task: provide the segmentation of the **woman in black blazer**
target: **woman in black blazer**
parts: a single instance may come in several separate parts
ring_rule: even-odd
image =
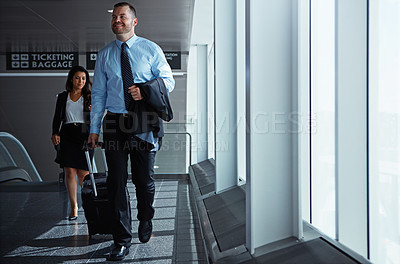
[[[77,183],[76,176],[78,176],[79,184],[82,185],[83,179],[88,173],[88,169],[86,159],[82,148],[85,141],[87,140],[89,133],[91,98],[91,83],[89,74],[85,68],[81,66],[74,66],[69,72],[66,84],[66,91],[58,94],[55,112],[52,127],[52,143],[60,149],[59,157],[56,161],[64,169],[65,175],[65,181],[71,206],[71,211],[69,215],[69,220],[76,220],[78,215],[77,194]]]

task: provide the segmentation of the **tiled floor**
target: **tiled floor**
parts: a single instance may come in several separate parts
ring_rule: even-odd
[[[91,239],[89,239],[86,222],[82,208],[80,208],[78,220],[70,222],[66,219],[69,209],[66,191],[52,192],[2,192],[0,194],[0,222],[1,226],[0,243],[0,263],[99,263],[106,262],[106,257],[112,244],[112,235],[96,235]],[[153,225],[153,236],[148,243],[142,245],[137,238],[136,200],[132,183],[128,184],[131,195],[133,226],[132,230],[134,235],[130,252],[123,263],[207,263],[200,228],[194,213],[194,202],[190,199],[188,181],[183,179],[175,180],[156,180],[156,193],[154,205],[156,209]]]

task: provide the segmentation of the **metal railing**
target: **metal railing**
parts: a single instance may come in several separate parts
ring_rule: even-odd
[[[164,136],[162,140],[162,144],[161,149],[157,152],[155,160],[154,169],[155,174],[184,174],[188,173],[188,168],[191,164],[192,160],[192,136],[189,132],[185,131],[188,125],[193,125],[188,123],[164,123]],[[94,171],[104,171],[104,168],[102,158],[99,152],[95,152],[94,159]],[[131,171],[130,162],[128,162],[128,174]],[[102,141],[102,133],[100,136],[100,141]]]

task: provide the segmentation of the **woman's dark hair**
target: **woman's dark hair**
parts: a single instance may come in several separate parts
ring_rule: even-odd
[[[91,83],[89,74],[87,70],[84,67],[80,66],[74,66],[69,71],[66,83],[66,89],[69,93],[70,92],[73,90],[73,78],[77,72],[84,72],[86,77],[86,81],[84,86],[82,90],[82,94],[85,100],[88,105],[86,106],[89,106],[91,102],[90,98],[91,94],[91,87],[92,83]]]

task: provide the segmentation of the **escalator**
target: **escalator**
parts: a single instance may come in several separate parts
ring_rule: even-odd
[[[24,147],[20,141],[12,135],[6,132],[0,132],[0,185],[11,185],[16,183],[27,182],[43,182],[31,159],[29,155]]]

